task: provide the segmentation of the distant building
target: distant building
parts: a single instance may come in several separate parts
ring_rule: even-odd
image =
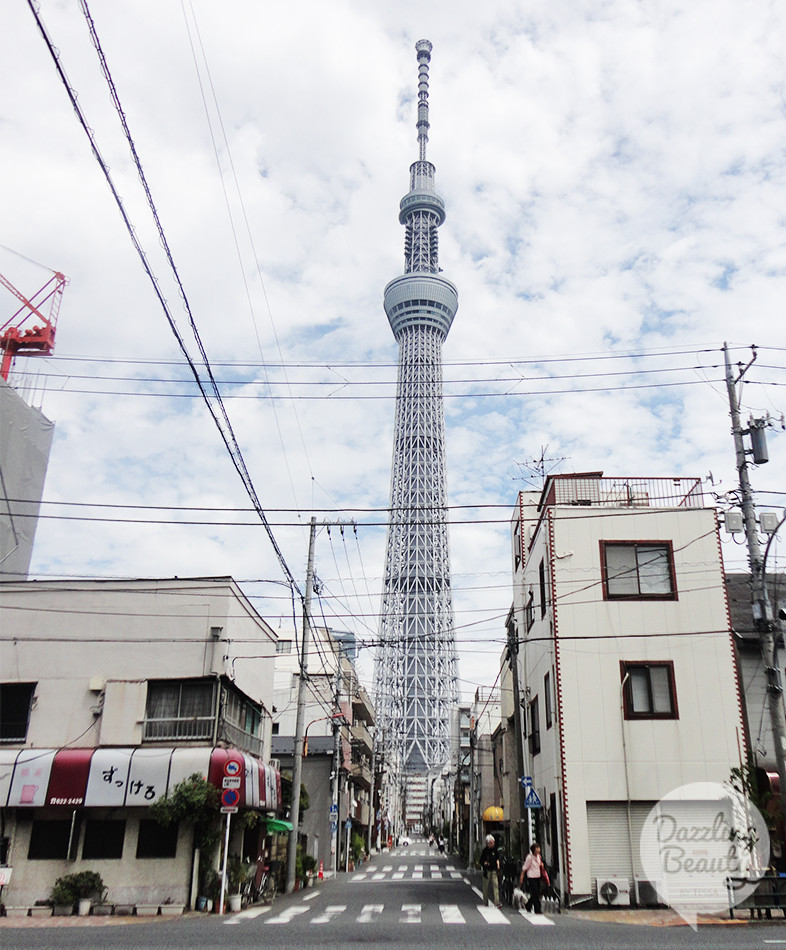
[[[275,843],[264,819],[278,816],[281,805],[280,775],[271,758],[271,714],[276,636],[229,577],[163,580],[6,582],[0,585],[0,798],[3,862],[14,869],[3,896],[6,906],[28,906],[47,898],[57,877],[86,869],[101,873],[111,901],[118,904],[194,904],[209,876],[194,877],[194,828],[185,821],[164,827],[148,817],[148,806],[196,772],[226,794],[227,777],[233,785],[227,805],[257,812],[261,819],[250,831],[233,819],[229,853],[256,863]],[[218,868],[218,851],[209,867]]]
[[[308,664],[308,691],[306,695],[304,757],[302,761],[302,782],[308,795],[309,807],[300,814],[300,842],[305,852],[323,864],[324,873],[330,874],[336,865],[339,870],[346,868],[347,831],[360,836],[367,847],[371,830],[372,846],[376,846],[377,835],[372,816],[372,773],[374,709],[346,650],[347,640],[337,641],[333,631],[318,627],[311,627],[312,646]],[[300,676],[298,659],[291,633],[279,634],[273,701],[273,750],[283,772],[291,775],[294,758],[294,741]],[[335,803],[335,818],[331,818],[331,808]]]
[[[655,802],[676,788],[694,782],[726,782],[745,749],[742,695],[732,643],[715,509],[704,502],[700,479],[604,478],[600,472],[548,477],[542,493],[522,492],[512,522],[515,637],[518,643],[518,673],[524,710],[524,768],[539,807],[529,808],[529,834],[537,841],[566,895],[573,899],[595,897],[604,879],[623,880],[632,900],[647,903],[658,899],[640,860],[638,842],[644,821]],[[703,803],[708,815],[715,804]]]
[[[27,404],[5,380],[0,377],[0,497],[0,579],[25,579],[28,573],[55,424],[45,417],[41,411]]]

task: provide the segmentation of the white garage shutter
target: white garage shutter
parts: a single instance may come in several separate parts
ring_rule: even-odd
[[[629,831],[627,802],[587,802],[587,810],[590,854],[590,872],[593,879],[621,876],[633,880],[634,876],[640,879],[645,878],[639,854],[639,845],[641,833],[645,821],[655,802],[632,802],[630,806],[630,826],[633,838],[632,856]]]

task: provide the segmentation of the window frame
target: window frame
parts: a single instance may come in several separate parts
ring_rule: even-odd
[[[603,599],[610,601],[670,601],[678,599],[673,551],[673,543],[669,540],[623,540],[613,539],[600,541],[600,557],[603,587]],[[638,560],[638,552],[639,548],[657,548],[665,552],[670,590],[666,592],[647,593],[641,591],[640,568]],[[620,593],[612,592],[609,587],[610,578],[607,563],[607,551],[611,548],[624,548],[631,549],[634,553],[636,576],[638,591],[633,593]]]
[[[528,741],[529,751],[532,756],[540,753],[541,749],[539,706],[539,699],[537,695],[531,700],[528,710],[529,730]]]
[[[620,671],[623,702],[623,713],[625,720],[674,720],[679,719],[679,712],[673,660],[654,660],[632,661],[620,660]],[[669,694],[670,710],[665,712],[658,712],[654,710],[652,683],[650,672],[653,669],[666,669]],[[631,671],[647,670],[647,685],[649,708],[643,711],[638,711],[633,708],[634,701],[631,686]]]
[[[85,820],[82,844],[82,860],[122,860],[125,845],[126,829],[127,823],[125,819],[87,817]]]
[[[551,672],[549,669],[544,676],[544,706],[546,730],[549,730],[553,724],[553,708],[552,701],[551,678]]]
[[[0,709],[2,713],[0,717],[0,743],[15,743],[26,742],[29,730],[31,714],[34,704],[37,682],[17,682],[5,681],[0,684]],[[23,693],[27,689],[27,708],[24,720],[24,734],[21,733],[22,717],[20,713],[22,707]],[[4,735],[11,724],[20,726],[16,735]],[[13,719],[9,717],[9,708],[13,704],[16,708]],[[13,699],[9,700],[9,690]]]

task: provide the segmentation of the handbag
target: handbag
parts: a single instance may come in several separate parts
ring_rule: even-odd
[[[550,885],[550,879],[547,871],[544,865],[541,869],[541,876],[547,889]]]

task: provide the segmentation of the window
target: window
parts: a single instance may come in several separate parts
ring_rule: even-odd
[[[71,839],[71,818],[59,820],[33,820],[28,851],[28,860],[66,860],[69,856],[68,852]],[[78,824],[75,829],[78,838]]]
[[[212,737],[215,708],[215,681],[194,680],[186,681],[151,681],[148,685],[148,690],[144,736],[145,740],[208,739]]]
[[[674,582],[672,549],[670,543],[642,542],[601,542],[605,590],[605,596],[609,599],[676,599],[676,590]]]
[[[281,654],[288,654],[292,652],[292,640],[278,640],[276,644],[276,653]]]
[[[126,820],[112,819],[94,819],[90,818],[86,820],[82,855],[82,859],[122,859]]]
[[[552,728],[553,718],[551,691],[550,672],[547,672],[544,677],[544,691],[545,713],[546,729]]]
[[[280,723],[276,722],[272,724],[272,735],[279,735]]]
[[[26,741],[32,702],[36,683],[2,683],[0,687],[0,741],[13,742],[22,742]]]
[[[517,522],[514,527],[513,538],[514,570],[515,572],[521,566],[522,560],[521,537],[521,523]]]
[[[535,619],[534,606],[534,594],[531,588],[528,594],[527,602],[526,600],[524,611],[526,630],[529,631],[534,624]]]
[[[541,618],[545,617],[547,608],[546,583],[545,559],[541,559],[539,566],[540,607],[540,612]]]
[[[530,754],[534,755],[539,753],[541,748],[540,739],[539,710],[539,702],[537,697],[531,701],[529,708],[530,729],[528,738]]]
[[[137,859],[156,858],[176,858],[178,835],[178,822],[173,822],[164,827],[156,821],[151,819],[141,819],[139,825],[136,855]]]
[[[654,662],[639,661],[633,662],[620,661],[620,665],[623,687],[623,698],[624,714],[626,719],[677,719],[678,715],[673,665],[672,661]]]

